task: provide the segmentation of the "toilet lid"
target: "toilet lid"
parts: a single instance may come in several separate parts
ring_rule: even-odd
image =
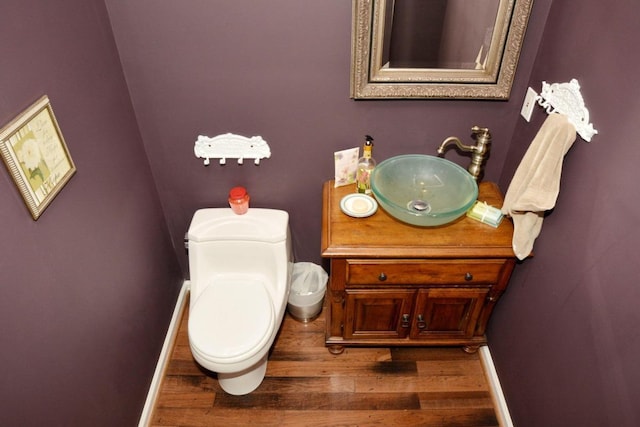
[[[212,284],[207,287],[190,309],[189,318],[189,336],[192,345],[209,357],[226,359],[241,356],[262,345],[269,338],[274,319],[273,308],[269,294],[262,282],[253,280],[236,280]]]

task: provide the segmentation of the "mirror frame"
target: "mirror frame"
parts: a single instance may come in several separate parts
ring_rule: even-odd
[[[382,49],[384,41],[384,25],[387,2],[392,0],[352,0],[351,82],[350,87],[350,96],[354,99],[400,99],[404,98],[473,99],[509,100],[509,98],[532,5],[533,0],[500,0],[497,17],[487,61],[487,66],[485,70],[462,69],[406,68],[386,68],[382,66]]]

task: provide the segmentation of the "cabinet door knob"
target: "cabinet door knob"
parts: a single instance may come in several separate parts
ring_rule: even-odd
[[[426,327],[426,323],[424,319],[422,314],[419,314],[417,317],[417,327],[420,329],[425,329]]]
[[[381,272],[378,277],[379,281],[386,281],[387,277],[385,273],[383,272]]]
[[[468,271],[465,275],[465,279],[466,281],[470,281],[473,280],[473,275],[469,272]]]
[[[401,325],[403,328],[407,328],[410,326],[409,319],[409,314],[403,314],[402,316],[402,320]]]

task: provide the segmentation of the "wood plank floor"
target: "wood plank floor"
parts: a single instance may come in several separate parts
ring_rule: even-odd
[[[192,359],[188,343],[187,328],[188,308],[184,311],[170,361],[166,369],[151,419],[151,426],[468,426],[498,426],[490,391],[478,354],[466,354],[459,348],[346,348],[342,355],[331,355],[324,345],[325,311],[312,323],[301,323],[286,315],[270,355],[265,379],[257,390],[245,396],[231,396],[222,391],[214,374],[205,371]]]

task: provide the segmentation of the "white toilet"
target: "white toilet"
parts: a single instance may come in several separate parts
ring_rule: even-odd
[[[279,210],[252,208],[244,215],[237,215],[229,208],[211,208],[196,211],[187,234],[190,272],[190,307],[188,323],[188,332],[191,351],[196,361],[203,367],[217,374],[220,386],[229,394],[241,395],[250,393],[262,383],[266,370],[268,353],[281,324],[285,311],[290,289],[293,262],[287,212]]]

